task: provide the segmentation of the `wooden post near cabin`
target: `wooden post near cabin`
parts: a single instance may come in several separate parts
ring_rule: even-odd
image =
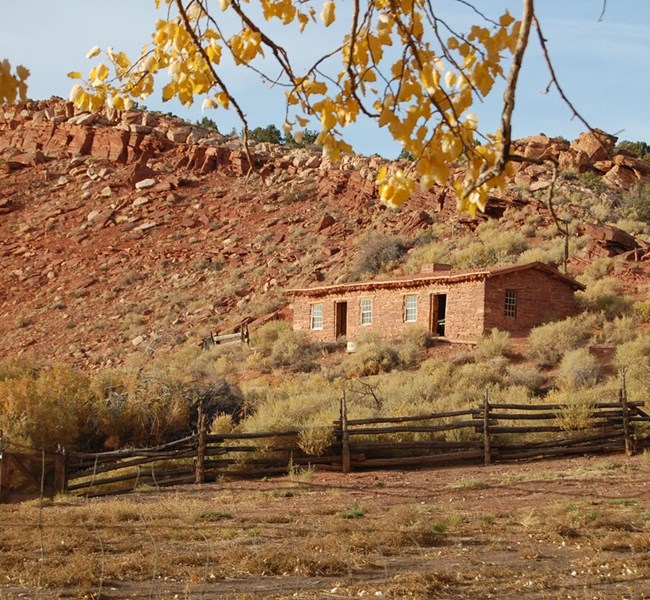
[[[484,465],[489,465],[491,462],[491,449],[489,429],[490,415],[489,393],[487,387],[484,394],[483,413],[483,435],[484,457]]]
[[[342,473],[348,473],[351,471],[351,463],[349,439],[347,417],[347,405],[345,393],[344,391],[341,401],[341,431],[342,453]]]
[[[625,451],[628,456],[632,456],[634,452],[634,445],[633,441],[629,415],[629,407],[627,398],[625,378],[625,372],[623,369],[621,376],[622,379],[620,393],[620,398],[625,445]]]
[[[195,484],[203,484],[205,481],[205,468],[204,464],[206,451],[206,439],[207,435],[206,426],[206,418],[202,406],[199,406],[198,419],[198,433],[197,456],[195,462]]]
[[[67,491],[67,456],[65,448],[59,444],[55,455],[54,472],[54,493],[63,493]]]
[[[3,433],[0,429],[0,504],[7,502],[9,497],[10,477],[10,455],[5,449],[3,441]]]

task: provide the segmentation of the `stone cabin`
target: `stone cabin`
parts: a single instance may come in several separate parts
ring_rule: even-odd
[[[473,341],[494,328],[518,334],[526,334],[534,327],[550,320],[573,316],[580,312],[574,297],[574,291],[585,289],[581,284],[552,268],[539,262],[528,264],[479,269],[468,271],[452,271],[448,265],[433,265],[418,276],[290,290],[288,294],[293,298],[294,330],[306,332],[313,341],[331,342],[344,335],[351,341],[365,331],[379,331],[387,338],[394,338],[407,328],[415,326],[425,328],[433,335],[460,341]]]

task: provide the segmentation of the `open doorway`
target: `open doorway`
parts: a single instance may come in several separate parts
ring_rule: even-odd
[[[347,302],[335,302],[335,334],[336,338],[342,337],[347,335]]]
[[[446,314],[447,294],[431,294],[430,326],[430,330],[433,335],[445,337],[445,326]]]

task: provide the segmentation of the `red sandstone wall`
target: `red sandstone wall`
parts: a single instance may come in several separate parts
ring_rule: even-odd
[[[474,340],[481,336],[484,330],[484,294],[485,282],[480,280],[456,283],[451,286],[447,301],[446,322],[446,337],[453,340],[463,340],[467,341]]]
[[[312,339],[318,341],[333,341],[335,337],[335,324],[336,302],[346,301],[348,305],[347,314],[347,339],[353,339],[365,332],[378,331],[386,338],[397,338],[404,330],[410,327],[423,328],[429,330],[431,322],[431,294],[447,294],[446,338],[470,340],[482,335],[483,329],[483,281],[458,283],[453,285],[432,285],[413,289],[408,287],[385,290],[370,290],[366,292],[355,292],[320,298],[296,297],[294,301],[294,330],[307,332]],[[310,331],[310,305],[315,302],[323,303],[324,321],[322,331]],[[417,318],[415,322],[404,323],[404,297],[408,294],[415,294],[417,298]],[[362,298],[371,298],[373,302],[373,322],[369,325],[361,325],[361,313],[360,306]]]
[[[574,315],[580,312],[575,299],[573,290],[560,280],[546,272],[530,269],[492,278],[486,281],[486,299],[485,332],[489,332],[493,328],[524,334],[532,328],[550,320]],[[517,291],[517,317],[504,317],[505,290]]]
[[[523,334],[533,327],[549,320],[573,315],[579,312],[571,288],[555,277],[542,271],[529,269],[482,280],[478,279],[450,284],[435,284],[413,288],[405,286],[401,288],[369,290],[365,292],[353,292],[318,298],[296,297],[294,301],[294,330],[307,332],[314,341],[335,341],[336,302],[345,300],[348,304],[347,319],[347,339],[355,339],[365,331],[378,331],[386,338],[397,338],[405,329],[415,326],[429,330],[432,322],[431,311],[431,295],[436,294],[447,294],[445,337],[454,340],[474,340],[494,328]],[[324,327],[322,331],[310,331],[310,305],[314,302],[322,302],[324,314]],[[410,323],[404,323],[404,296],[408,294],[417,294],[417,321]],[[369,325],[361,325],[360,303],[362,298],[371,298],[373,302],[373,322]],[[517,291],[517,317],[505,317],[505,290]]]

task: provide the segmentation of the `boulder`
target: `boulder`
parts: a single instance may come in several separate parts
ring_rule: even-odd
[[[622,188],[628,190],[632,188],[637,183],[639,179],[633,168],[620,165],[614,165],[614,167],[607,172],[603,177],[604,182],[611,187],[618,188]]]
[[[640,247],[633,236],[622,230],[612,226],[600,224],[584,224],[582,227],[582,232],[590,237],[593,242],[606,249],[609,256],[613,256],[636,249]]]
[[[318,233],[330,227],[336,223],[336,221],[331,215],[327,214],[322,217],[317,225],[316,230]]]
[[[155,174],[154,170],[149,167],[145,164],[139,161],[139,162],[133,164],[127,171],[129,184],[132,186],[136,186],[137,183],[148,179],[152,179]]]
[[[575,140],[571,143],[570,148],[577,152],[584,152],[590,165],[597,161],[608,160],[614,155],[615,146],[618,138],[598,129],[592,131],[584,132]]]

